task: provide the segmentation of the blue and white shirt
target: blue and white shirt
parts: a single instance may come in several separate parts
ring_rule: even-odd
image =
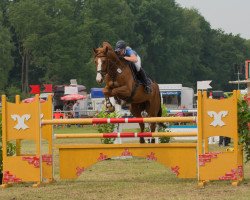
[[[132,48],[128,46],[125,48],[125,52],[124,56],[132,56],[130,55],[135,54],[137,56],[138,55],[136,51],[132,50]]]

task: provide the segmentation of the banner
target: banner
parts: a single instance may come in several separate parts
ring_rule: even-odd
[[[53,89],[52,88],[52,84],[43,84],[44,88],[43,92],[46,93],[52,93]]]
[[[29,86],[31,89],[30,94],[40,94],[40,85],[29,85]]]

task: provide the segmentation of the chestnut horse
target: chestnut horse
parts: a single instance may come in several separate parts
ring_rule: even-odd
[[[110,101],[108,97],[115,97],[116,100],[120,101],[122,100],[126,102],[131,104],[130,111],[134,117],[142,117],[142,114],[146,112],[148,117],[159,117],[162,115],[161,102],[159,87],[157,83],[151,80],[151,85],[152,91],[150,94],[146,94],[144,90],[144,86],[140,84],[135,80],[131,70],[128,62],[124,58],[119,58],[111,46],[108,42],[103,42],[102,47],[94,49],[94,60],[96,67],[96,73],[97,71],[96,79],[97,83],[101,84],[104,81],[106,85],[103,89],[103,91],[106,101],[106,106],[108,111],[114,111],[114,107]],[[154,132],[156,128],[156,123],[151,123],[150,126],[151,131]],[[141,131],[143,133],[145,127],[144,123],[139,123]],[[140,138],[140,143],[145,143],[144,138]]]

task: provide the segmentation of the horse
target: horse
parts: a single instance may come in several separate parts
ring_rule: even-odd
[[[96,67],[96,80],[98,84],[105,83],[105,87],[103,88],[103,92],[105,97],[107,110],[111,112],[115,110],[114,107],[110,101],[109,97],[113,97],[120,102],[121,100],[127,102],[125,103],[131,104],[129,108],[131,113],[134,117],[142,117],[146,113],[148,117],[161,117],[162,113],[160,92],[158,84],[154,81],[151,81],[151,85],[152,91],[150,94],[146,94],[144,90],[144,86],[138,83],[138,82],[134,77],[128,62],[124,59],[118,56],[113,49],[111,45],[107,42],[103,42],[102,46],[97,48],[93,48],[94,56],[94,60]],[[156,128],[156,123],[151,123],[150,126],[151,131],[154,132]],[[141,132],[144,132],[145,127],[144,123],[139,123],[140,128]],[[140,137],[140,143],[145,143],[145,139]],[[154,142],[154,139],[151,141]]]

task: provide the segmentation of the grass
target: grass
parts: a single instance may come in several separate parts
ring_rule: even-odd
[[[87,200],[102,199],[113,200],[120,199],[124,200],[159,199],[183,199],[187,200],[204,199],[225,199],[229,200],[234,199],[249,199],[250,195],[249,185],[250,175],[250,164],[245,164],[245,181],[238,187],[232,187],[228,181],[215,181],[211,182],[203,189],[197,188],[197,179],[179,179],[168,169],[158,163],[139,158],[120,160],[108,160],[98,163],[85,171],[77,180],[63,181],[59,180],[58,156],[58,152],[55,148],[55,176],[56,182],[39,188],[32,188],[30,184],[19,184],[6,189],[1,189],[0,195],[0,199],[6,200],[33,199],[46,199],[61,200],[66,199]],[[83,128],[76,128],[73,126],[70,128],[58,128],[54,129],[56,133],[64,133],[97,132],[95,128],[87,126]],[[56,143],[80,143],[79,139],[65,140],[56,140]],[[91,143],[100,143],[100,139],[92,139]]]
[[[58,126],[60,127],[54,127],[54,133],[61,133],[61,134],[65,133],[69,134],[67,133],[91,133],[89,132],[94,133],[98,133],[97,128],[89,125],[85,125],[78,127],[74,125],[69,126],[71,127],[64,127]]]

